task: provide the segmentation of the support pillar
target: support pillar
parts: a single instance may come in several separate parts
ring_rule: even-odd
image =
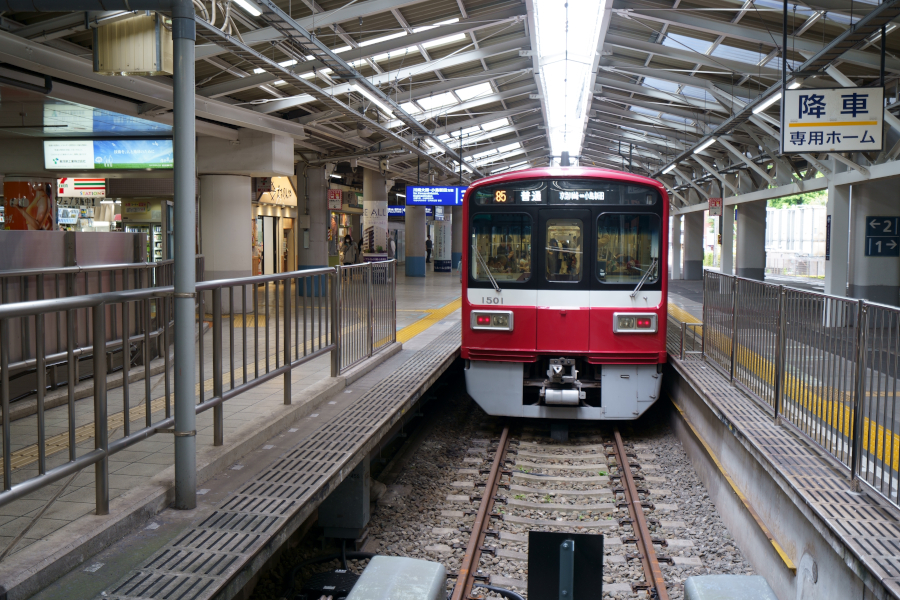
[[[319,268],[328,266],[328,248],[327,243],[328,221],[325,167],[308,167],[303,163],[298,163],[296,168],[298,190],[298,230],[297,269],[301,270]],[[318,295],[319,291],[315,286],[305,290],[301,289],[297,292],[312,295]],[[308,282],[309,286],[317,285],[317,282]]]
[[[405,233],[406,253],[405,272],[407,277],[424,277],[426,272],[425,265],[425,208],[420,206],[411,206],[407,205],[405,217]]]
[[[735,206],[723,206],[723,213],[721,217],[722,223],[721,229],[722,233],[721,258],[721,262],[720,273],[728,275],[732,275],[734,271],[734,249],[733,245],[734,241],[734,226]]]
[[[737,212],[737,255],[736,276],[763,281],[764,277],[766,261],[765,239],[766,223],[766,201],[740,203]]]
[[[681,215],[670,216],[670,232],[669,236],[670,244],[670,254],[671,274],[670,279],[675,280],[682,279],[681,250]]]
[[[362,225],[363,249],[366,261],[377,260],[386,260],[387,256],[387,196],[386,181],[384,175],[377,171],[366,168],[364,172],[363,183],[363,221]]]
[[[172,27],[174,63],[173,100],[174,125],[173,130],[174,170],[175,254],[174,261],[174,434],[175,509],[190,510],[196,508],[196,486],[197,480],[196,453],[195,328],[196,275],[195,271],[196,235],[196,197],[195,84],[195,43],[196,33],[193,8],[190,3],[175,3],[172,13],[173,21]]]
[[[247,277],[252,275],[252,258],[250,244],[239,244],[235,240],[250,240],[252,233],[251,177],[238,175],[201,175],[200,180],[201,234],[205,264],[206,280],[212,280]],[[227,314],[232,311],[227,294],[223,294],[222,307]],[[235,311],[242,310],[240,294],[235,297]],[[211,292],[207,292],[205,299],[206,306],[212,306]]]
[[[855,298],[861,298],[873,302],[897,306],[900,299],[900,256],[876,256],[872,254],[889,252],[896,249],[889,246],[891,242],[889,237],[873,238],[869,252],[870,256],[866,256],[867,243],[866,235],[876,232],[885,236],[896,233],[895,229],[896,221],[880,220],[877,227],[867,226],[867,217],[900,217],[900,209],[897,205],[896,194],[896,182],[892,180],[882,180],[852,185],[852,195],[850,265],[848,296]],[[875,244],[881,242],[880,248]]]
[[[461,263],[464,233],[466,226],[463,221],[463,206],[454,206],[451,211],[452,215],[452,230],[451,259],[452,265],[455,269]]]
[[[824,293],[842,297],[847,295],[849,251],[850,207],[851,185],[834,185],[833,183],[828,185],[828,197],[826,207],[826,252]]]
[[[703,278],[704,240],[704,211],[696,211],[684,214],[683,235],[684,263],[683,276],[684,280],[699,280]]]

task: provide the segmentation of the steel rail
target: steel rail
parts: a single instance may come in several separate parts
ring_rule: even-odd
[[[620,432],[616,427],[614,431],[616,460],[625,497],[632,520],[634,536],[637,540],[637,547],[647,582],[655,588],[650,591],[650,596],[654,597],[654,589],[657,600],[668,600],[669,598],[661,569],[656,554],[650,532],[645,519],[641,502],[630,467]]]
[[[472,530],[466,552],[459,570],[456,584],[450,600],[467,600],[473,588],[477,570],[481,555],[481,550],[486,531],[490,523],[490,518],[494,504],[494,500],[502,474],[502,468],[509,446],[509,426],[505,426],[502,432],[494,459]]]

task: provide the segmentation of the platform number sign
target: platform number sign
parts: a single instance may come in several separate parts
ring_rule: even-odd
[[[865,252],[865,256],[878,257],[900,257],[900,217],[895,216],[889,217],[871,217],[866,217]]]

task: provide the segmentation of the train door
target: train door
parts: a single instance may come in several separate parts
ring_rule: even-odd
[[[540,352],[571,351],[588,352],[590,307],[589,296],[590,256],[588,250],[591,233],[591,211],[586,209],[560,209],[540,209],[537,236],[538,246],[537,339],[537,347]]]

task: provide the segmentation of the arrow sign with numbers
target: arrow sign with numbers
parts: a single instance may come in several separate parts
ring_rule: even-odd
[[[895,257],[900,256],[900,217],[866,217],[865,256],[874,257]]]

